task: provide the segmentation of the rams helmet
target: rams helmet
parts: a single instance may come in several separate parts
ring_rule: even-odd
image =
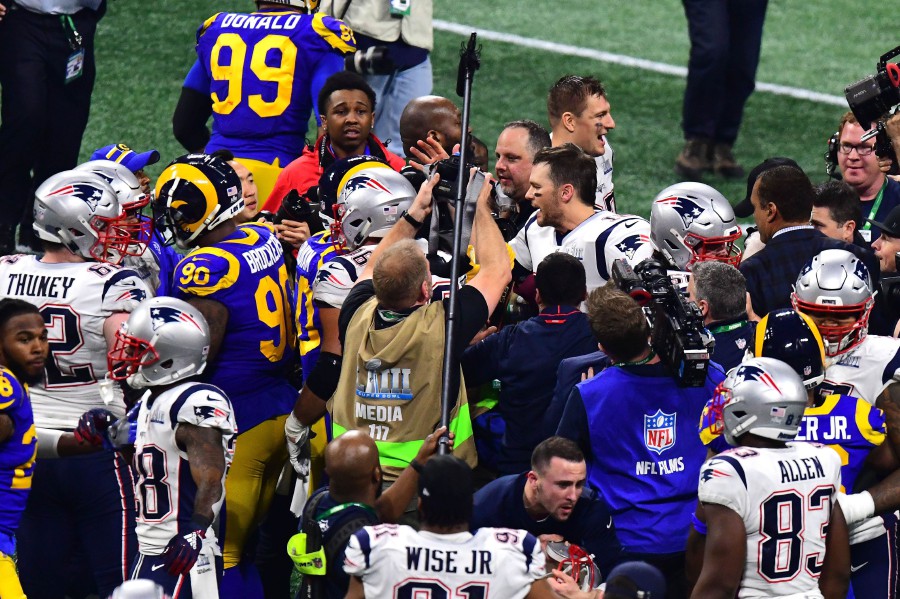
[[[769,313],[761,319],[756,328],[754,348],[754,356],[773,358],[788,363],[803,380],[806,389],[815,389],[825,378],[825,352],[823,340],[815,324],[808,316],[790,309],[780,309]]]

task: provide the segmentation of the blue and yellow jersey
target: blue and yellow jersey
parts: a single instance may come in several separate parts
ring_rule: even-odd
[[[0,444],[0,534],[14,535],[18,527],[31,487],[37,447],[34,422],[27,387],[20,383],[10,371],[0,365],[0,413],[12,419],[14,430],[10,438]]]
[[[841,469],[842,491],[846,488],[853,492],[854,484],[871,450],[884,442],[886,434],[885,418],[882,411],[862,399],[845,395],[832,394],[827,396],[820,405],[806,408],[799,431],[794,441],[818,442],[831,448],[841,456]],[[708,401],[702,413],[699,429],[701,441],[716,454],[731,448],[722,434],[723,425],[721,407],[715,397]]]
[[[320,268],[326,263],[337,257],[341,253],[333,242],[330,231],[325,230],[310,237],[298,252],[296,272],[297,290],[297,330],[299,338],[299,349],[303,371],[307,375],[311,372],[318,358],[321,340],[320,338],[321,324],[318,307],[313,303],[313,288]]]
[[[304,147],[310,112],[318,119],[317,98],[323,83],[331,74],[343,70],[343,54],[355,51],[356,45],[352,30],[341,21],[320,13],[312,15],[274,9],[245,14],[237,13],[219,13],[209,18],[198,30],[196,49],[198,60],[185,79],[184,86],[210,96],[212,101],[213,125],[211,138],[206,148],[207,153],[225,147],[241,157],[254,159],[283,167],[300,155]]]
[[[215,300],[227,307],[229,314],[225,335],[215,361],[207,366],[201,378],[225,391],[234,407],[239,430],[243,433],[263,421],[290,412],[298,392],[288,383],[286,375],[293,360],[294,330],[294,292],[285,267],[282,247],[271,225],[263,223],[248,223],[239,226],[232,234],[213,246],[196,248],[177,265],[173,278],[175,296],[184,299],[193,296]]]
[[[853,492],[855,481],[863,467],[866,459],[872,449],[882,444],[886,436],[886,426],[883,412],[862,399],[845,395],[832,394],[826,397],[820,405],[806,409],[796,440],[821,443],[831,448],[841,456],[841,470],[842,492]]]

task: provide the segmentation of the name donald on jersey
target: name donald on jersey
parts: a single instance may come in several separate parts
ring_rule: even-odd
[[[302,20],[303,16],[299,14],[260,15],[258,14],[230,14],[225,15],[221,23],[221,28],[258,29],[284,30],[295,29]]]

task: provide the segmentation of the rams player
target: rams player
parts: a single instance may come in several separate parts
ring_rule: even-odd
[[[17,299],[7,298],[0,301],[0,597],[20,598],[25,596],[17,576],[13,557],[16,552],[15,536],[31,486],[31,481],[37,450],[37,442],[27,383],[39,382],[43,375],[43,367],[49,352],[47,329],[36,305]]]
[[[209,366],[202,379],[222,389],[231,400],[240,434],[234,459],[226,484],[227,495],[223,590],[225,596],[254,597],[259,595],[258,578],[244,586],[244,574],[253,567],[237,568],[247,538],[270,504],[278,477],[287,459],[283,422],[298,395],[285,376],[294,358],[294,296],[284,261],[283,250],[270,225],[259,223],[236,224],[234,218],[243,208],[241,185],[236,172],[220,158],[203,154],[191,154],[178,158],[160,174],[155,194],[178,246],[192,251],[174,269],[174,294],[197,308],[210,325]]]
[[[319,90],[330,75],[343,70],[343,53],[355,52],[356,44],[352,30],[340,21],[321,14],[304,14],[316,10],[319,0],[271,0],[257,2],[258,10],[250,14],[218,13],[205,21],[197,33],[197,60],[187,75],[173,120],[174,135],[188,151],[231,149],[254,176],[261,198],[268,197],[282,168],[302,153],[311,110],[320,126],[320,111],[316,105]],[[211,114],[214,119],[211,136],[205,124]]]

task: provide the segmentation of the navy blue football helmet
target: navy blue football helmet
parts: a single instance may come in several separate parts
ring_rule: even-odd
[[[769,313],[757,324],[753,355],[757,357],[774,358],[790,365],[801,378],[807,390],[815,388],[825,379],[825,350],[823,340],[814,322],[806,315],[790,309],[781,309]]]

